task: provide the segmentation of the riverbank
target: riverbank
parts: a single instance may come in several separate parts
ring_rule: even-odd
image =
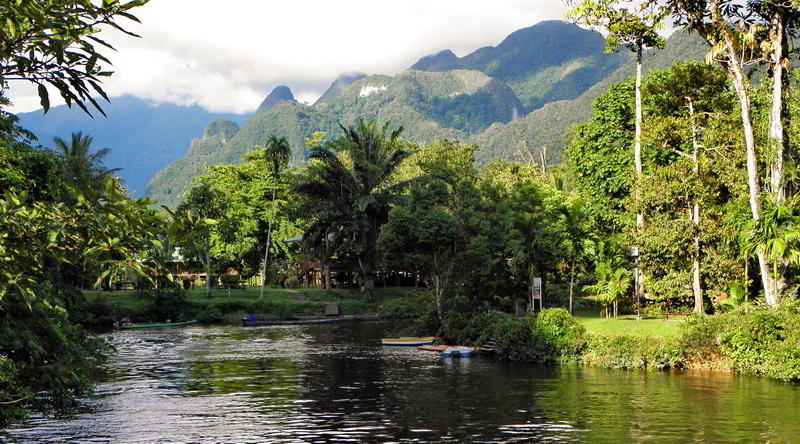
[[[212,289],[209,295],[202,289],[155,292],[151,291],[143,292],[133,290],[113,291],[86,291],[85,318],[81,322],[91,327],[102,328],[110,326],[114,321],[127,317],[135,322],[197,319],[200,323],[237,325],[246,314],[256,314],[260,320],[286,320],[301,316],[315,316],[323,314],[326,303],[338,302],[341,315],[369,315],[380,314],[390,303],[420,292],[413,288],[391,287],[374,289],[371,299],[366,299],[358,291],[338,289],[289,289],[265,288],[262,298],[260,288],[231,289]]]
[[[575,364],[622,369],[710,369],[765,376],[787,381],[800,381],[800,304],[787,303],[779,311],[749,304],[723,314],[686,317],[682,320],[625,316],[615,319],[600,318],[595,311],[577,311],[573,318],[564,309],[552,308],[522,319],[499,311],[487,311],[475,314],[450,312],[448,326],[443,336],[444,343],[480,344],[488,340],[496,341],[499,359],[544,364]],[[260,298],[260,289],[228,290],[214,289],[208,297],[202,289],[177,292],[147,293],[133,291],[87,292],[86,325],[103,327],[127,316],[134,322],[197,319],[200,323],[238,325],[244,315],[254,313],[261,319],[279,320],[321,315],[327,302],[338,302],[342,315],[379,314],[387,318],[406,320],[396,334],[431,334],[439,329],[430,294],[411,288],[391,287],[375,289],[372,298],[366,301],[358,291],[306,289],[298,290],[268,288]]]
[[[800,381],[800,304],[787,303],[778,310],[771,310],[762,306],[747,305],[723,314],[689,316],[683,321],[664,320],[655,318],[638,321],[633,317],[623,317],[616,319],[602,319],[581,314],[573,318],[565,309],[546,309],[535,316],[517,319],[505,313],[495,312],[482,313],[453,325],[449,335],[463,343],[479,343],[488,339],[496,340],[498,357],[502,359],[547,364],[569,363],[619,369],[709,369],[729,371],[744,374],[765,376],[786,381]]]

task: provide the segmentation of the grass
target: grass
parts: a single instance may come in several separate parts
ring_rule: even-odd
[[[233,290],[213,289],[207,297],[204,289],[193,289],[185,291],[186,301],[191,308],[191,316],[201,315],[210,310],[219,311],[229,323],[231,319],[235,322],[245,313],[253,312],[278,319],[288,318],[300,315],[323,315],[323,302],[339,302],[342,314],[379,314],[381,303],[413,293],[416,289],[403,287],[376,288],[371,299],[367,301],[357,290],[290,289],[266,288],[262,299],[260,288],[250,288]],[[140,319],[152,316],[153,302],[151,296],[138,294],[133,289],[119,291],[86,291],[87,298],[91,301],[100,301],[112,308],[113,317],[131,316]]]
[[[631,315],[621,316],[616,319],[608,319],[599,316],[597,312],[579,311],[575,311],[575,318],[586,328],[588,333],[592,334],[615,335],[621,335],[641,337],[657,337],[666,338],[679,336],[682,322],[674,320],[665,320],[661,318],[643,318],[637,322],[636,317]]]

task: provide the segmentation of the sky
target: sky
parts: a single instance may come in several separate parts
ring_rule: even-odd
[[[142,36],[138,40],[113,30],[102,30],[100,37],[112,43],[118,52],[107,53],[113,64],[114,75],[103,83],[110,97],[129,94],[158,103],[166,102],[184,105],[196,104],[215,112],[252,112],[275,86],[288,85],[298,100],[313,103],[339,74],[354,72],[393,75],[407,68],[422,56],[449,48],[460,57],[482,46],[495,45],[511,32],[547,19],[561,19],[567,9],[564,2],[557,0],[407,0],[390,2],[383,0],[283,0],[151,0],[148,4],[133,11],[143,24],[120,19],[120,25]],[[40,108],[36,90],[26,83],[11,83],[9,95],[13,103],[12,112],[31,111]],[[52,105],[58,104],[57,92],[51,91]]]

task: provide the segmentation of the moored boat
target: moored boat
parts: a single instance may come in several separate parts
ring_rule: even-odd
[[[411,346],[430,345],[434,343],[435,337],[431,336],[426,337],[410,337],[388,338],[381,339],[382,345],[393,346]]]
[[[457,346],[453,347],[450,347],[442,352],[442,357],[450,358],[455,357],[469,357],[475,354],[475,348],[472,347]]]
[[[286,320],[259,320],[252,316],[249,316],[241,319],[243,326],[247,327],[258,326],[281,325],[300,325],[323,324],[350,321],[373,320],[381,319],[376,315],[349,315],[347,316],[342,316],[314,317]]]
[[[121,326],[122,329],[133,329],[156,328],[175,327],[193,324],[197,322],[197,320],[189,320],[191,321],[175,322],[168,322],[146,323],[123,323]]]

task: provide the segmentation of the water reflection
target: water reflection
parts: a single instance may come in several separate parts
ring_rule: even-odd
[[[483,357],[447,360],[408,348],[381,347],[378,340],[387,326],[377,323],[253,328],[219,327],[153,331],[126,331],[113,334],[118,353],[109,366],[109,379],[98,387],[97,397],[87,402],[87,410],[67,420],[37,417],[23,427],[8,431],[10,442],[53,443],[159,443],[338,442],[388,441],[401,442],[510,442],[521,441],[610,442],[793,442],[800,434],[800,386],[761,379],[736,377],[722,373],[687,373],[677,374],[618,371],[588,368],[547,368],[501,363]]]

